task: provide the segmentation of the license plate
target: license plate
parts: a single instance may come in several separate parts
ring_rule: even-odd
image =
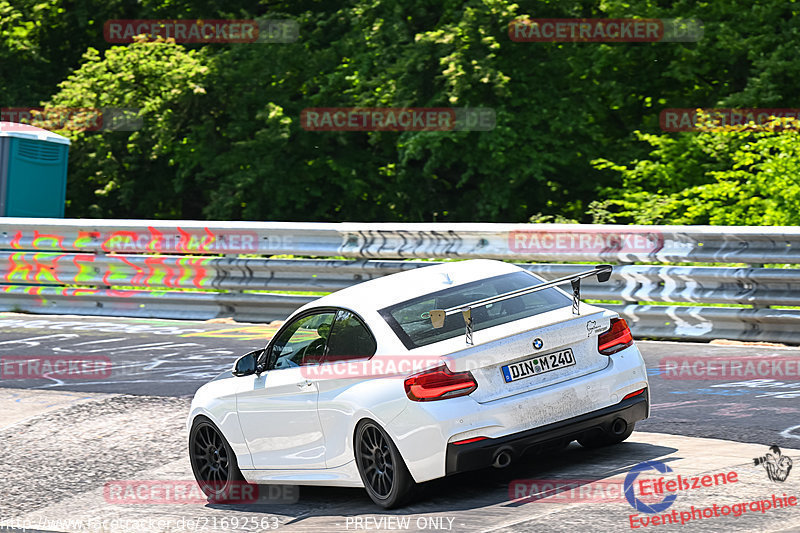
[[[576,363],[572,350],[570,348],[556,352],[536,356],[526,360],[501,367],[504,379],[507,383],[545,373],[550,371],[575,365]]]

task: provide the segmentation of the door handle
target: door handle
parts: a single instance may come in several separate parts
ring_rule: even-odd
[[[297,383],[298,388],[302,388],[311,386],[312,384],[312,382],[308,380],[307,380]]]

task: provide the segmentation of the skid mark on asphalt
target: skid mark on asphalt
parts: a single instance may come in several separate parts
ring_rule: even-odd
[[[89,402],[107,398],[110,394],[92,394],[65,392],[34,392],[22,389],[0,389],[0,431],[4,431],[21,424],[41,414],[67,408],[78,403]]]
[[[4,514],[27,513],[84,492],[115,478],[131,478],[141,472],[185,457],[185,419],[189,405],[189,399],[119,395],[98,395],[102,397],[64,406],[56,410],[38,414],[0,432],[0,449],[5,450],[0,475],[0,491],[3,495]],[[51,391],[25,391],[33,396],[47,397]],[[12,402],[0,404],[4,409]]]
[[[232,349],[208,347],[198,343],[179,343],[169,342],[134,344],[129,344],[127,339],[111,339],[102,348],[86,349],[78,349],[73,345],[50,346],[46,349],[49,353],[76,355],[101,354],[111,359],[111,375],[98,380],[96,375],[76,376],[71,379],[60,379],[55,372],[37,379],[26,377],[25,372],[2,373],[4,385],[14,385],[13,381],[26,380],[29,388],[42,388],[46,389],[61,388],[81,389],[99,384],[115,383],[119,384],[150,383],[161,385],[169,383],[197,383],[197,386],[229,369],[238,352]],[[4,362],[0,354],[0,364],[20,364],[18,360]],[[39,355],[30,355],[30,363],[35,363]],[[32,341],[26,339],[26,347],[30,349]],[[33,346],[39,346],[38,342]]]
[[[35,359],[52,356],[100,355],[111,359],[111,376],[71,375],[69,380],[55,373],[28,375],[10,372],[3,376],[0,364],[0,384],[7,387],[22,387],[32,389],[113,392],[121,391],[140,394],[191,395],[201,384],[228,370],[239,355],[264,346],[278,325],[237,324],[225,325],[188,321],[153,321],[149,320],[75,317],[43,317],[0,314],[0,353],[31,358],[31,365],[36,366]]]
[[[189,333],[181,335],[181,337],[194,337],[209,338],[232,339],[251,341],[249,340],[268,341],[277,331],[280,326],[274,326],[266,325],[264,326],[257,326],[235,327]]]
[[[238,348],[227,341],[214,340],[219,346],[210,346],[202,342],[175,341],[164,339],[149,339],[141,337],[115,337],[87,340],[76,334],[51,334],[0,341],[0,382],[4,386],[38,389],[95,390],[100,386],[103,392],[113,392],[113,385],[129,388],[115,389],[144,393],[151,392],[151,388],[158,388],[168,395],[183,395],[190,394],[203,383],[229,369],[237,356],[256,347],[249,345]],[[23,372],[24,368],[16,369],[21,364],[38,368],[37,359],[60,356],[71,359],[77,356],[100,356],[108,358],[111,364],[110,375],[71,374],[67,379],[55,372],[44,374]],[[175,383],[184,385],[177,389],[168,387]],[[4,354],[13,355],[13,359],[3,360]],[[132,386],[141,387],[135,391]],[[6,368],[8,364],[15,368]]]
[[[673,402],[658,403],[654,403],[651,407],[651,411],[673,410],[704,403],[706,403],[700,400],[689,400],[685,401]]]
[[[781,432],[781,436],[785,438],[789,438],[800,439],[800,425],[790,427]]]
[[[159,326],[131,321],[100,321],[95,318],[89,321],[83,320],[66,321],[48,318],[44,319],[0,319],[0,330],[31,329],[63,330],[89,332],[167,335],[177,336],[183,334],[203,331],[203,327],[197,327],[197,323],[186,322],[186,326],[180,327],[176,325],[170,326]]]

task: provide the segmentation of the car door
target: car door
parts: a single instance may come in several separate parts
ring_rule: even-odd
[[[319,390],[315,379],[310,379],[307,370],[310,365],[318,364],[323,357],[335,312],[330,310],[305,312],[283,326],[270,343],[265,351],[266,371],[260,374],[243,377],[237,390],[237,410],[242,431],[256,469],[312,469],[325,467],[325,442],[317,410]]]
[[[328,467],[337,467],[353,460],[352,452],[347,449],[348,436],[351,434],[354,414],[354,401],[368,400],[346,390],[361,380],[370,379],[370,375],[360,375],[359,366],[350,367],[355,373],[348,372],[348,363],[368,360],[376,353],[377,345],[374,336],[360,317],[351,311],[340,309],[337,313],[330,336],[324,361],[324,367],[319,369],[320,378],[317,383],[319,387],[318,411],[326,439],[326,455]]]

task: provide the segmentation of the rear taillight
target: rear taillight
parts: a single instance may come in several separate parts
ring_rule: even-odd
[[[611,320],[611,326],[609,330],[598,336],[598,350],[601,354],[610,355],[628,347],[633,345],[633,339],[629,328],[625,320],[620,318],[615,318]]]
[[[416,401],[433,401],[467,395],[477,389],[477,384],[470,371],[452,373],[446,366],[442,366],[410,376],[404,382],[406,393],[409,399]]]

